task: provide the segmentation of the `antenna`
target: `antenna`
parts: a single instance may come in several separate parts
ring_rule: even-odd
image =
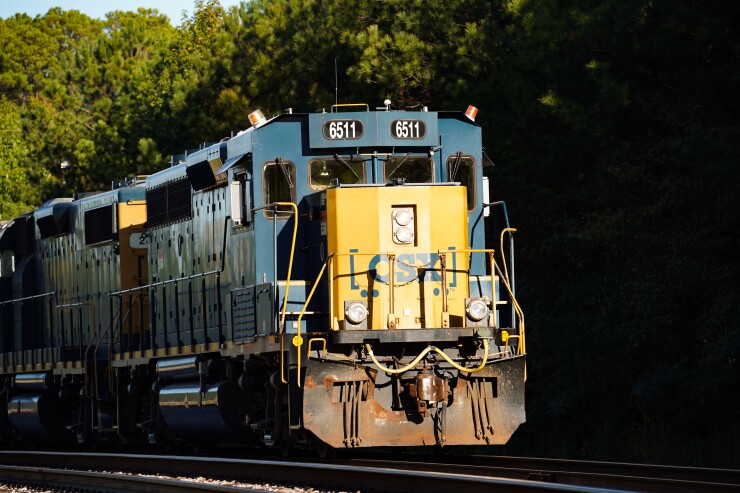
[[[334,63],[335,67],[335,105],[339,104],[338,103],[338,79],[337,62],[337,58],[335,57]]]

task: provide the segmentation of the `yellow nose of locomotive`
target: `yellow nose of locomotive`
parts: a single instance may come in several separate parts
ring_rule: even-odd
[[[464,301],[468,294],[467,254],[454,252],[467,249],[469,229],[462,218],[466,218],[466,189],[459,186],[401,186],[340,187],[326,190],[326,224],[327,250],[335,256],[331,274],[331,301],[334,329],[402,329],[464,326]]]

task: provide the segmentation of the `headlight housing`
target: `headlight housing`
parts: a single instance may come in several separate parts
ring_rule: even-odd
[[[397,206],[393,208],[391,215],[392,221],[392,231],[394,243],[402,245],[412,244],[414,242],[415,230],[415,206]]]
[[[345,317],[348,322],[354,325],[358,325],[364,322],[368,315],[368,310],[364,303],[357,301],[352,301],[346,303],[345,310]]]
[[[475,322],[478,322],[485,319],[488,315],[489,311],[488,305],[488,301],[483,298],[472,298],[468,300],[466,308],[466,312],[469,319]]]

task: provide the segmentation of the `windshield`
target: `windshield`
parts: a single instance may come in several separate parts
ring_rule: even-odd
[[[431,158],[425,156],[423,157],[406,155],[408,156],[395,156],[389,157],[385,160],[383,174],[385,183],[389,183],[395,179],[403,179],[409,183],[430,183],[434,181],[433,162]]]
[[[310,187],[314,190],[322,190],[328,187],[333,180],[338,180],[338,184],[351,184],[366,183],[365,172],[365,160],[361,157],[348,157],[336,156],[332,158],[313,159],[310,163]]]

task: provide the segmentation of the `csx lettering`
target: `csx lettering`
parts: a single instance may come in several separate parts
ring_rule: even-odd
[[[394,278],[395,284],[400,284],[412,282],[418,278],[420,282],[441,282],[441,273],[439,269],[439,261],[440,255],[436,253],[405,253],[397,256],[394,265]],[[354,290],[360,289],[360,285],[365,283],[356,281],[356,277],[367,275],[371,276],[374,281],[386,284],[389,283],[390,266],[388,256],[379,254],[374,256],[369,260],[366,271],[359,266],[361,270],[357,271],[355,255],[350,255],[351,287]],[[448,279],[451,287],[456,287],[455,256],[451,254],[452,260],[452,266],[448,261]]]

